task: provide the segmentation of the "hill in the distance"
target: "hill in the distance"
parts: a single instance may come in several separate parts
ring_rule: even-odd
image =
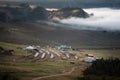
[[[46,9],[46,8],[40,6],[34,5],[21,4],[19,5],[9,5],[5,4],[7,5],[0,5],[0,21],[5,22],[12,22],[16,21],[14,22],[23,21],[31,21],[42,20],[53,21],[54,18],[64,19],[72,17],[87,18],[90,16],[90,15],[81,8],[69,8],[71,7],[61,9],[59,10],[55,10],[57,11],[53,10],[51,11]],[[34,8],[31,7],[34,6]]]

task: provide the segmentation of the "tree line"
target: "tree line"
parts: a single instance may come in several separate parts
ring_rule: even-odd
[[[103,59],[99,59],[93,62],[91,66],[89,67],[84,71],[83,70],[84,77],[78,77],[74,80],[120,80],[120,59],[118,58],[113,58],[105,59],[101,58]]]

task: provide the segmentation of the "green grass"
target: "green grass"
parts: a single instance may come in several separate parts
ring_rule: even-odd
[[[76,66],[83,63],[81,62],[79,62],[79,60],[75,63],[80,63],[78,64],[70,64],[70,61],[72,61],[72,59],[68,60],[55,59],[51,60],[46,58],[47,59],[40,60],[42,59],[31,57],[27,57],[29,58],[22,57],[25,53],[25,51],[21,49],[23,48],[27,45],[14,44],[2,42],[0,42],[0,46],[4,48],[10,50],[8,49],[12,49],[16,52],[13,55],[13,56],[0,55],[0,60],[1,58],[0,65],[0,73],[6,72],[7,73],[11,73],[11,72],[15,74],[12,74],[17,76],[22,80],[30,80],[35,77],[45,76],[48,75],[61,73],[65,70],[69,70],[74,66]],[[102,57],[107,58],[112,56],[115,57],[120,57],[120,53],[119,55],[120,50],[113,50],[115,51],[109,50],[111,51],[107,50],[87,50],[83,52],[82,51],[82,55],[81,52],[74,52],[78,55],[81,56],[82,59],[86,53],[91,53],[99,57]],[[45,79],[42,80],[62,80],[60,79],[67,80],[75,80],[77,76],[78,77],[83,76],[81,71],[75,71],[72,75],[56,77]],[[13,61],[13,59],[16,59],[16,62]]]
[[[23,52],[23,47],[24,49],[25,45],[15,44],[15,45],[10,43],[0,42],[0,46],[6,49],[13,50],[15,51],[15,54],[13,55],[22,55],[26,52],[24,50]]]
[[[54,45],[65,44],[73,46],[71,47],[84,48],[111,48],[120,47],[120,37],[118,33],[113,33],[111,32],[105,33],[97,31],[87,31],[64,29],[44,24],[36,23],[32,22],[28,22],[22,23],[24,22],[20,23],[0,23],[0,46],[6,49],[11,49],[15,51],[13,55],[13,56],[0,55],[0,73],[13,73],[13,76],[17,76],[18,77],[22,80],[30,80],[35,77],[37,77],[49,75],[58,73],[62,73],[64,70],[68,70],[72,68],[73,66],[77,66],[78,64],[71,65],[70,62],[73,59],[68,60],[54,59],[52,60],[48,59],[44,59],[42,60],[38,58],[36,58],[30,57],[26,58],[22,56],[26,53],[24,50],[21,49],[28,45],[41,45],[39,46]],[[93,54],[98,57],[101,57],[108,58],[112,56],[112,57],[116,57],[120,58],[120,50],[86,50],[83,52],[74,52],[82,58],[84,57],[84,54],[89,53]],[[81,71],[77,71],[72,74],[72,75],[56,77],[45,79],[42,80],[76,80],[77,77],[81,77],[83,76]],[[79,59],[76,63],[82,64],[82,62],[79,62]],[[15,62],[14,63],[14,58],[17,61]]]
[[[0,73],[3,72],[9,73],[10,72],[14,73],[18,73],[17,76],[18,74],[21,79],[22,77],[22,80],[28,80],[32,78],[42,76],[54,74],[58,73],[62,73],[62,71],[72,69],[70,68],[76,65],[71,65],[69,60],[59,60],[61,59],[50,60],[46,59],[42,60],[40,59],[36,60],[36,59],[32,57],[30,58],[26,58],[22,57],[25,53],[26,52],[21,49],[25,47],[25,45],[12,44],[8,43],[0,42],[0,46],[1,46],[6,49],[12,49],[16,52],[13,55],[13,56],[0,55],[1,60],[0,63]],[[16,59],[17,62],[13,62],[13,59]]]
[[[89,53],[93,54],[98,57],[108,58],[113,57],[115,57],[120,58],[120,50],[85,50],[84,54]]]

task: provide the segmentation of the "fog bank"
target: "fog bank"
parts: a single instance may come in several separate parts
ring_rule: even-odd
[[[120,31],[120,9],[116,9],[104,8],[92,8],[88,9],[83,9],[90,14],[91,13],[92,13],[95,15],[89,18],[84,19],[82,18],[72,17],[68,19],[65,19],[59,21],[62,23],[71,25],[73,26],[68,26],[68,27],[76,29],[87,29],[100,30],[104,30],[117,31],[115,30]]]

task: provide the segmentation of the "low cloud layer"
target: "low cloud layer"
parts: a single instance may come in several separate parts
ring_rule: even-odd
[[[86,19],[74,17],[72,17],[68,19],[64,19],[60,21],[61,23],[73,25],[68,27],[70,27],[76,29],[87,29],[100,30],[104,30],[117,31],[115,30],[120,31],[120,9],[116,9],[104,8],[92,8],[90,9],[84,9],[85,11],[89,13],[93,13],[95,15],[91,17]]]

